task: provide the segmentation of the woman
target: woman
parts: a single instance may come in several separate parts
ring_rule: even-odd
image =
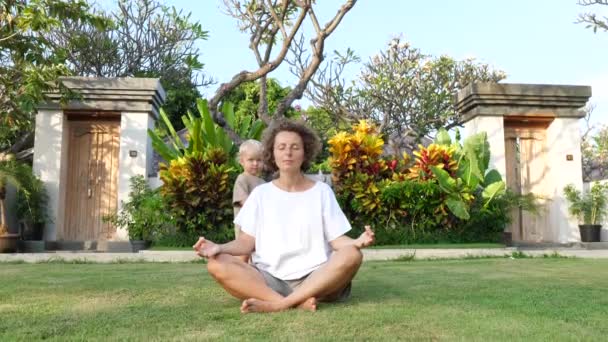
[[[234,221],[243,231],[236,240],[220,245],[202,238],[193,246],[199,255],[208,259],[208,271],[224,289],[237,298],[242,299],[241,312],[273,312],[295,307],[312,311],[316,310],[318,301],[334,301],[347,299],[350,294],[350,284],[362,262],[361,248],[371,245],[374,240],[374,234],[368,226],[363,234],[356,240],[343,235],[352,228],[339,206],[332,190],[325,183],[312,181],[303,174],[320,149],[320,143],[316,134],[304,125],[282,120],[266,130],[264,138],[264,163],[273,171],[278,171],[278,178],[255,188]],[[252,264],[247,264],[235,256],[252,253]]]

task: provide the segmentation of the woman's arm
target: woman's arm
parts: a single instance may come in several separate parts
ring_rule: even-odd
[[[369,226],[365,226],[365,231],[361,234],[359,238],[353,239],[345,235],[343,235],[329,242],[333,250],[338,250],[345,247],[353,246],[359,249],[367,247],[373,243],[375,239],[374,233]]]
[[[255,248],[255,238],[252,236],[242,232],[237,239],[225,244],[217,244],[209,240],[207,240],[203,237],[200,237],[196,244],[193,247],[197,254],[203,257],[210,258],[222,253],[233,255],[246,255],[252,253]]]
[[[255,247],[255,238],[252,236],[242,231],[241,232],[237,239],[224,244],[219,245],[220,249],[220,253],[223,253],[233,255],[246,255],[250,254],[254,251]]]

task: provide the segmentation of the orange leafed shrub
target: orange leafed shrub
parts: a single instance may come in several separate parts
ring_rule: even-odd
[[[358,209],[366,213],[379,213],[380,199],[380,189],[394,178],[399,179],[404,177],[399,175],[399,170],[404,170],[409,158],[405,153],[402,160],[382,158],[384,142],[374,126],[370,125],[367,121],[362,120],[353,126],[353,132],[339,132],[328,141],[331,155],[329,161],[333,171],[333,182],[337,194],[347,201],[354,200]]]
[[[431,166],[435,166],[448,172],[451,177],[455,177],[458,169],[457,161],[454,158],[454,148],[449,146],[436,144],[431,144],[427,147],[419,146],[419,150],[412,153],[416,156],[414,163],[414,166],[410,168],[407,178],[410,179],[414,179],[427,180],[435,178],[435,177],[430,168]]]

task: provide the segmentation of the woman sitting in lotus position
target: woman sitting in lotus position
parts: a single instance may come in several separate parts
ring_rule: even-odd
[[[193,247],[200,256],[208,259],[208,271],[227,292],[242,300],[241,312],[274,312],[296,307],[315,312],[318,301],[335,301],[347,299],[350,295],[351,283],[362,262],[361,249],[374,243],[374,234],[368,225],[359,238],[353,239],[344,235],[351,227],[340,207],[331,188],[325,183],[311,180],[303,174],[320,149],[319,139],[314,132],[304,125],[285,120],[278,122],[266,130],[264,138],[264,162],[272,171],[278,171],[278,179],[254,188],[234,222],[241,227],[242,232],[236,240],[220,245],[201,237]],[[252,265],[234,256],[252,254]]]

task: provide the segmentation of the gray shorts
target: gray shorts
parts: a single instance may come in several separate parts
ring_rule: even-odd
[[[303,282],[311,273],[301,278],[293,280],[284,280],[277,278],[271,274],[259,268],[255,265],[252,265],[264,278],[266,285],[278,293],[285,297],[292,293],[296,288],[300,286]],[[317,299],[322,302],[341,302],[345,301],[350,297],[352,284],[350,281],[348,285],[338,292],[322,298]]]

